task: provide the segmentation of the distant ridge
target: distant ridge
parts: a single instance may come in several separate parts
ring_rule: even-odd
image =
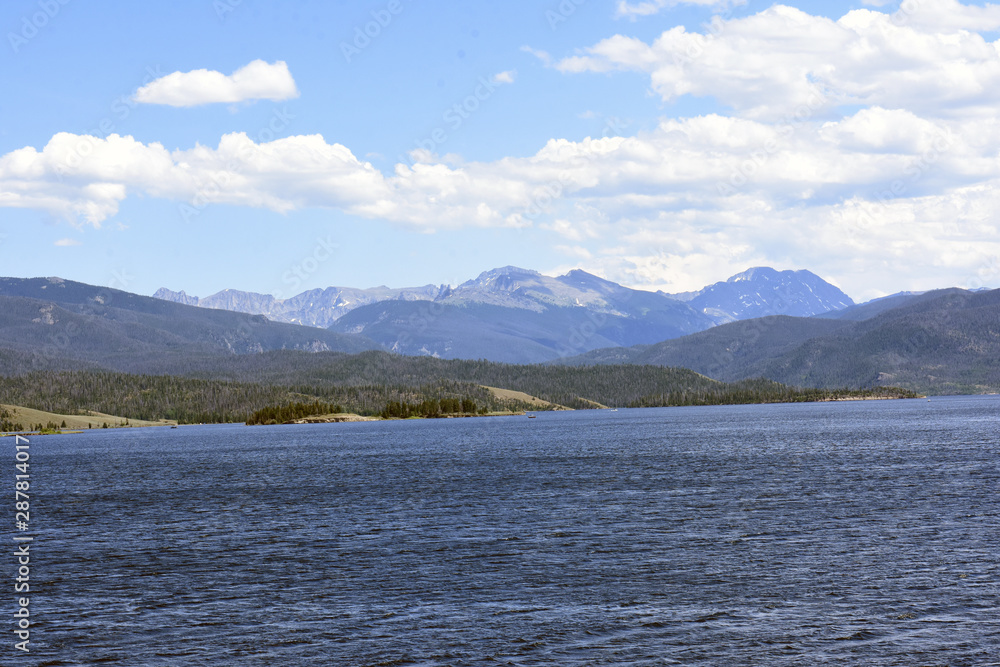
[[[199,306],[261,314],[277,321],[327,327],[343,333],[362,334],[379,342],[384,348],[404,354],[459,358],[478,358],[517,363],[543,362],[604,347],[649,344],[705,330],[719,323],[773,314],[810,315],[850,306],[854,302],[837,288],[808,271],[779,271],[765,267],[755,267],[697,292],[678,295],[632,289],[577,269],[556,278],[512,265],[489,270],[453,288],[444,285],[394,289],[383,287],[364,289],[341,287],[311,290],[282,301],[266,295],[228,289],[203,299],[162,288],[153,296]]]
[[[768,267],[755,267],[732,276],[728,280],[711,285],[698,292],[682,295],[689,305],[711,317],[717,324],[772,315],[783,315],[806,317],[843,309],[854,305],[854,301],[842,291],[811,272],[805,270],[780,272]]]
[[[187,295],[184,291],[176,292],[162,287],[152,295],[156,298],[201,307],[264,315],[275,321],[319,327],[328,327],[341,316],[360,306],[390,300],[423,300],[436,298],[447,287],[427,285],[415,288],[391,289],[384,286],[366,289],[339,287],[309,290],[284,300],[277,299],[270,295],[227,289],[207,297],[201,298]]]
[[[665,295],[631,290],[579,271],[555,279],[532,272],[498,271],[444,293],[434,301],[385,301],[354,309],[336,324],[360,328],[366,336],[270,321],[263,316],[196,307],[56,278],[0,278],[0,375],[11,376],[36,371],[100,369],[151,375],[184,375],[195,378],[298,385],[340,385],[349,380],[345,369],[352,368],[354,383],[386,382],[403,385],[453,379],[539,394],[514,380],[529,370],[506,366],[504,383],[485,379],[498,368],[486,361],[490,356],[532,361],[565,357],[574,349],[585,351],[554,364],[532,366],[558,379],[565,365],[595,366],[585,383],[605,382],[605,391],[633,392],[632,382],[647,370],[627,370],[636,365],[688,368],[706,381],[747,382],[758,387],[761,377],[788,385],[834,389],[896,385],[924,394],[1000,392],[1000,292],[947,289],[915,295],[902,294],[821,317],[768,316],[711,327],[704,315]],[[628,337],[661,336],[685,316],[710,328],[659,342],[621,345]],[[431,367],[464,369],[462,378],[423,373]],[[433,356],[471,359],[459,366],[438,366]],[[379,350],[382,340],[411,355],[408,359]],[[480,303],[479,289],[504,305]],[[232,391],[259,392],[250,386]],[[569,405],[554,395],[553,402]]]
[[[379,348],[376,343],[362,337],[342,334],[324,329],[297,326],[269,321],[263,316],[193,307],[118,290],[51,277],[30,279],[0,278],[0,373],[8,374],[36,370],[101,367],[129,372],[178,372],[212,358],[254,354],[276,350],[359,352]]]
[[[891,298],[845,309],[840,317],[803,317],[772,316],[726,324],[692,335],[651,345],[598,349],[560,362],[574,365],[617,364],[623,363],[687,368],[724,382],[762,377],[789,385],[829,388],[892,385],[923,393],[950,394],[994,392],[1000,388],[1000,290],[973,292],[954,288],[911,295],[895,295]]]
[[[341,317],[331,328],[336,331],[361,334],[382,343],[387,349],[407,355],[424,355],[452,359],[483,359],[512,363],[539,363],[601,347],[659,341],[712,327],[711,319],[678,301],[661,294],[628,288],[577,270],[556,278],[516,267],[504,267],[483,273],[430,301],[388,301],[362,306]]]

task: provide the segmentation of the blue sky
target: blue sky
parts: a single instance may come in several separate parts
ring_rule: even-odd
[[[155,3],[67,0],[8,1],[0,5],[0,85],[0,251],[6,276],[51,275],[148,294],[163,286],[201,296],[230,287],[288,296],[313,287],[458,283],[496,266],[512,264],[553,274],[577,267],[631,286],[678,291],[695,289],[754,265],[812,269],[860,300],[897,291],[953,286],[1000,286],[1000,127],[995,112],[1000,99],[1000,6],[945,0],[782,4],[673,0],[431,3],[415,0],[348,2],[202,0]]]

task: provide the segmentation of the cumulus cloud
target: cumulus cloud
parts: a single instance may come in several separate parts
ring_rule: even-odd
[[[66,238],[57,240],[53,244],[58,247],[67,247],[78,246],[82,245],[82,242],[76,239]]]
[[[83,224],[97,225],[116,212],[118,203],[131,191],[201,206],[213,203],[261,207],[283,212],[312,207],[337,208],[361,217],[385,219],[426,228],[465,226],[527,226],[539,222],[569,238],[586,236],[564,221],[580,219],[580,206],[618,217],[642,216],[654,211],[716,206],[719,199],[757,198],[782,206],[810,206],[857,197],[907,198],[1000,177],[1000,129],[997,122],[929,121],[903,111],[871,108],[837,121],[779,125],[716,115],[664,120],[656,130],[634,137],[589,138],[579,141],[551,140],[533,156],[450,165],[432,157],[412,165],[398,164],[392,173],[384,174],[340,144],[329,144],[321,135],[293,136],[259,144],[242,133],[224,135],[217,146],[168,151],[163,146],[113,134],[105,139],[61,133],[39,151],[30,146],[0,157],[0,205],[48,209]]]
[[[964,30],[980,32],[997,30],[1000,26],[1000,5],[995,4],[975,5],[964,5],[957,0],[921,0],[917,2],[903,2],[900,7],[891,17],[893,22],[898,25],[914,25],[933,31],[959,31]]]
[[[386,220],[421,230],[467,227],[539,227],[567,240],[559,247],[586,262],[586,268],[627,283],[681,291],[723,278],[718,273],[764,263],[809,268],[835,278],[856,297],[872,283],[871,266],[885,266],[887,286],[920,270],[919,279],[944,285],[962,263],[985,264],[990,256],[1000,256],[1000,121],[931,121],[903,111],[871,107],[839,120],[785,126],[716,115],[666,121],[642,136],[550,141],[533,156],[453,165],[431,160],[383,173],[344,147],[313,134],[258,143],[241,133],[224,135],[217,146],[172,150],[113,134],[105,139],[60,133],[39,151],[29,146],[0,157],[0,205],[47,210],[80,226],[97,226],[115,214],[124,197],[140,194],[176,201],[179,222],[215,204],[262,207],[283,213],[313,207],[335,208],[362,218]]]
[[[499,212],[530,203],[529,187],[511,179],[493,180],[489,169],[456,169],[436,163],[397,166],[395,175],[386,176],[339,144],[329,144],[320,135],[294,136],[258,144],[241,132],[223,136],[216,148],[199,145],[187,150],[168,151],[159,143],[144,144],[129,136],[110,135],[104,139],[60,132],[41,151],[29,146],[0,157],[0,206],[43,209],[77,224],[97,226],[117,212],[119,204],[130,192],[178,201],[183,211],[198,212],[211,203],[269,208],[280,213],[310,207],[336,208],[363,217],[383,219],[425,227],[522,225],[518,217],[506,218]]]
[[[780,269],[807,268],[834,282],[854,298],[862,301],[896,291],[934,289],[951,285],[973,288],[997,284],[1000,279],[1000,237],[996,217],[1000,212],[999,182],[957,189],[946,194],[881,202],[856,199],[801,210],[776,208],[763,201],[728,200],[715,209],[692,208],[618,221],[605,237],[617,240],[613,246],[588,246],[596,256],[584,264],[586,269],[621,283],[674,293],[697,289],[753,266],[768,265]]]
[[[779,4],[749,17],[725,20],[717,17],[705,32],[689,32],[682,26],[671,28],[650,43],[633,37],[615,35],[556,63],[557,69],[569,73],[628,70],[648,73],[652,89],[669,103],[684,95],[715,98],[744,117],[774,120],[805,110],[811,114],[824,114],[844,105],[876,105],[944,116],[951,114],[990,114],[1000,100],[1000,48],[973,30],[992,30],[1000,25],[1000,6],[969,7],[952,0],[922,0],[909,14],[901,10],[893,15],[865,9],[852,11],[836,21]]]
[[[551,65],[553,60],[551,54],[543,50],[536,49],[526,45],[521,47],[521,51],[530,54],[547,66]]]
[[[188,72],[175,72],[155,80],[137,90],[134,97],[135,101],[140,103],[166,105],[177,107],[189,107],[215,103],[235,103],[265,99],[275,101],[287,100],[300,96],[286,62],[280,61],[270,64],[258,59],[239,69],[228,76],[216,71],[201,69]]]
[[[651,42],[615,36],[557,64],[565,72],[633,70],[648,72],[652,87],[667,100],[683,94],[719,97],[739,113],[662,119],[658,126],[639,135],[550,140],[533,155],[477,163],[427,155],[384,172],[320,135],[294,136],[268,141],[233,132],[216,144],[172,150],[126,136],[90,137],[60,132],[41,148],[25,147],[0,157],[0,206],[42,209],[82,226],[98,226],[113,216],[126,196],[144,195],[176,202],[179,218],[189,219],[211,204],[262,207],[282,213],[315,207],[337,209],[361,218],[385,220],[423,231],[467,227],[535,228],[563,254],[579,259],[582,267],[628,284],[678,291],[697,288],[753,265],[811,269],[835,280],[855,298],[866,298],[873,283],[896,289],[932,288],[946,284],[976,285],[1000,258],[1000,126],[993,109],[1000,86],[1000,47],[972,31],[953,28],[973,19],[991,22],[994,6],[956,8],[951,0],[921,0],[920,8],[954,8],[954,17],[936,27],[917,11],[904,17],[859,9],[835,21],[779,5],[743,19],[716,22],[701,35],[675,27]]]
[[[510,84],[514,83],[517,72],[516,70],[507,70],[509,71],[504,71],[497,74],[492,78],[493,83],[498,84]]]

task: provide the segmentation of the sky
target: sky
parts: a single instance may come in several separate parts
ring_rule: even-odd
[[[101,0],[5,0],[0,12],[0,276],[53,276],[150,295],[160,286],[204,297],[228,287],[286,297],[314,288],[459,284],[489,269],[510,264],[556,276],[576,267],[633,288],[692,291],[754,266],[811,270],[861,301],[904,290],[1000,287],[1000,5],[946,0],[763,3],[704,0],[466,0],[461,3],[425,0],[183,0],[148,2]]]

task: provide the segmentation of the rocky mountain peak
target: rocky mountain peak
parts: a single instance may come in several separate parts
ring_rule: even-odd
[[[710,316],[719,323],[778,314],[805,317],[816,315],[845,308],[854,304],[853,300],[838,288],[811,272],[804,270],[792,270],[778,271],[769,267],[754,267],[733,276],[726,280],[707,287],[693,295],[684,295],[686,301],[693,307]]]

